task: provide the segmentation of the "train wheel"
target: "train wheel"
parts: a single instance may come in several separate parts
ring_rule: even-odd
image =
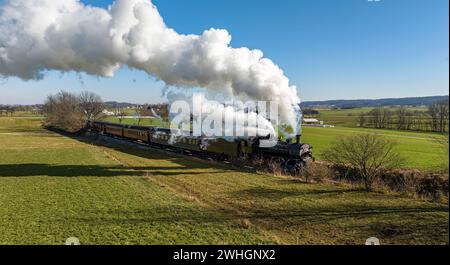
[[[283,165],[283,169],[286,174],[296,175],[299,174],[299,173],[301,169],[301,165],[299,165],[298,161],[291,159],[284,161]]]

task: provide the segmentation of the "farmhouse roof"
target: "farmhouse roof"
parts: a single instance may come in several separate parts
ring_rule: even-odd
[[[315,122],[319,122],[317,119],[313,118],[304,118],[303,121],[306,122],[312,122],[310,123]]]

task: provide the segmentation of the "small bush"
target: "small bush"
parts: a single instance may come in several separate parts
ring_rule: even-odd
[[[251,165],[257,169],[258,170],[264,171],[268,169],[264,168],[267,166],[264,159],[260,157],[254,157],[252,158],[251,159]]]
[[[448,200],[448,188],[449,190],[448,175],[446,179],[441,177],[437,175],[434,175],[420,179],[419,184],[416,191],[419,196],[433,199],[433,200],[437,201],[441,200],[442,197],[446,197]]]
[[[399,167],[403,162],[401,156],[393,150],[394,143],[377,134],[366,133],[362,133],[346,137],[340,139],[329,148],[325,153],[325,159],[337,166],[350,166],[358,172],[355,176],[359,177],[364,184],[367,191],[371,191],[375,182],[386,172]]]
[[[243,219],[242,220],[242,224],[243,228],[248,229],[250,229],[252,226],[252,224],[250,220],[251,219],[245,218]]]
[[[302,169],[301,174],[305,179],[306,183],[307,182],[311,180],[315,182],[324,182],[325,180],[329,180],[334,178],[334,171],[327,166],[326,165],[314,162],[312,162],[307,164],[305,168]]]
[[[270,160],[267,165],[267,168],[268,172],[276,176],[280,176],[283,175],[284,172],[282,166],[278,160]]]

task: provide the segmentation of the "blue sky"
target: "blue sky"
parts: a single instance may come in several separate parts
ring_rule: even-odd
[[[200,34],[203,30],[211,28],[225,28],[232,34],[232,47],[260,48],[265,55],[281,67],[294,85],[298,87],[300,97],[304,100],[349,99],[441,95],[448,94],[449,82],[449,55],[448,0],[382,0],[375,2],[364,0],[282,0],[278,1],[264,0],[153,0],[168,25],[180,33]],[[41,103],[47,95],[62,89],[75,92],[86,90],[94,91],[105,99],[140,103],[161,101],[161,88],[165,85],[142,72],[123,69],[112,79],[100,78],[84,75],[49,72],[44,80],[25,82],[15,78],[0,81],[0,104],[20,104]],[[105,7],[111,4],[113,0],[82,0],[88,4]]]

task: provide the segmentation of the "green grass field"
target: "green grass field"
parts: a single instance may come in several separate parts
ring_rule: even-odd
[[[187,158],[128,147],[78,141],[40,128],[40,119],[26,118],[0,118],[0,244],[63,244],[66,238],[73,236],[78,237],[82,244],[302,244],[363,244],[368,237],[373,236],[380,238],[382,244],[448,244],[448,205],[426,202],[395,195],[364,192],[355,187],[326,184],[306,184],[293,179],[238,171],[227,167]]]
[[[358,116],[362,113],[368,113],[374,108],[370,107],[361,107],[363,108],[339,109],[316,109],[319,111],[319,115],[313,115],[318,119],[324,121],[325,124],[329,124],[338,126],[343,127],[358,127]],[[408,106],[408,111],[414,111],[425,112],[428,108],[425,106],[418,106],[416,107]],[[397,107],[386,107],[389,111],[394,112],[399,108]]]
[[[142,118],[139,122],[135,119],[127,118],[122,119],[122,124],[132,125],[151,126],[156,126],[169,127],[169,123],[164,121],[161,125],[161,120],[154,118]],[[116,123],[120,123],[120,121],[118,117],[107,117],[102,120],[106,122]]]
[[[303,141],[312,145],[315,158],[321,160],[327,149],[340,137],[344,137],[359,133],[376,133],[385,137],[395,143],[395,150],[403,157],[405,161],[402,167],[407,168],[437,171],[443,169],[448,161],[448,150],[436,139],[444,139],[444,136],[439,134],[390,130],[367,129],[340,127],[330,128],[308,127],[303,127]]]
[[[448,150],[442,145],[442,141],[445,140],[445,136],[441,134],[430,132],[424,132],[404,131],[388,129],[384,130],[378,129],[369,129],[357,127],[357,118],[359,114],[368,112],[374,108],[355,108],[351,109],[318,109],[319,113],[317,118],[327,124],[335,125],[335,128],[330,128],[304,127],[303,136],[304,141],[313,145],[315,157],[319,160],[323,158],[324,152],[340,137],[349,136],[356,133],[376,133],[384,136],[396,144],[395,149],[405,160],[403,168],[439,171],[448,167]],[[425,105],[424,106],[408,107],[408,111],[415,111],[424,112],[428,109]],[[398,107],[387,107],[390,111],[394,112]]]

